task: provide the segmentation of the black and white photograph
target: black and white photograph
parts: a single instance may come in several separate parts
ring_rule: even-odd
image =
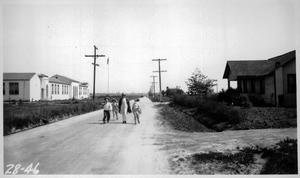
[[[68,177],[144,176],[159,177],[174,175],[179,176],[274,176],[293,177],[299,175],[297,130],[298,80],[296,73],[300,70],[296,59],[299,42],[300,20],[300,3],[296,0],[1,0],[1,68],[0,77],[2,81],[1,124],[2,133],[1,150],[1,177],[27,176]]]

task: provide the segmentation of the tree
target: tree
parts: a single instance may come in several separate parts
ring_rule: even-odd
[[[191,76],[186,83],[188,87],[188,94],[190,95],[194,95],[198,96],[205,95],[209,94],[213,92],[213,87],[215,84],[213,83],[217,80],[212,79],[208,79],[197,67]]]

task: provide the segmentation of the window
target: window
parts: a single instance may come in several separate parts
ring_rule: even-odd
[[[242,81],[240,80],[237,81],[238,88],[238,92],[241,93],[242,93]]]
[[[69,94],[68,90],[69,91],[68,86],[67,85],[67,94]]]
[[[79,95],[82,95],[82,91],[83,87],[79,87]]]
[[[51,84],[51,94],[54,94],[54,84]]]
[[[5,83],[3,83],[3,95],[5,95]]]
[[[248,93],[248,89],[247,86],[248,88],[247,84],[247,80],[243,80],[243,91],[244,93]]]
[[[288,74],[287,77],[288,93],[296,93],[296,74]]]
[[[18,95],[19,93],[19,83],[9,83],[9,94],[12,95]]]
[[[60,85],[56,86],[58,87],[58,95],[60,92]]]
[[[260,94],[265,94],[265,80],[263,77],[260,81]]]

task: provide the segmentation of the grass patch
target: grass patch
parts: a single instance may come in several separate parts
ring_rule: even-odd
[[[26,129],[36,127],[42,125],[48,124],[56,121],[64,119],[71,116],[78,115],[93,111],[98,110],[102,103],[103,102],[91,102],[85,101],[87,102],[76,102],[69,104],[62,104],[53,102],[39,103],[25,103],[21,105],[16,105],[4,104],[4,135],[8,135],[15,132]]]
[[[200,154],[193,154],[186,159],[189,160],[191,169],[195,170],[197,174],[298,174],[297,164],[297,140],[287,138],[272,146],[266,148],[262,148],[258,146],[252,147],[247,147],[240,149],[235,153],[228,153],[212,152]]]
[[[160,112],[162,122],[167,125],[170,126],[175,129],[180,131],[193,132],[205,132],[212,131],[203,125],[192,118],[182,113],[175,110],[167,105],[159,105],[160,109],[159,110],[159,114]]]

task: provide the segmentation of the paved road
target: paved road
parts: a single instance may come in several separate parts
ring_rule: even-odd
[[[102,124],[103,110],[98,111],[86,114],[41,127],[4,137],[4,170],[6,172],[8,164],[20,165],[25,168],[33,162],[33,166],[38,165],[39,174],[159,174],[163,172],[162,167],[163,161],[159,160],[161,156],[154,143],[156,132],[155,123],[156,121],[155,116],[156,110],[151,102],[146,97],[141,100],[141,105],[143,112],[140,125],[134,125],[133,115],[129,113],[128,124],[122,124],[121,118],[117,121],[112,121],[108,124]],[[24,173],[20,169],[19,173]]]

